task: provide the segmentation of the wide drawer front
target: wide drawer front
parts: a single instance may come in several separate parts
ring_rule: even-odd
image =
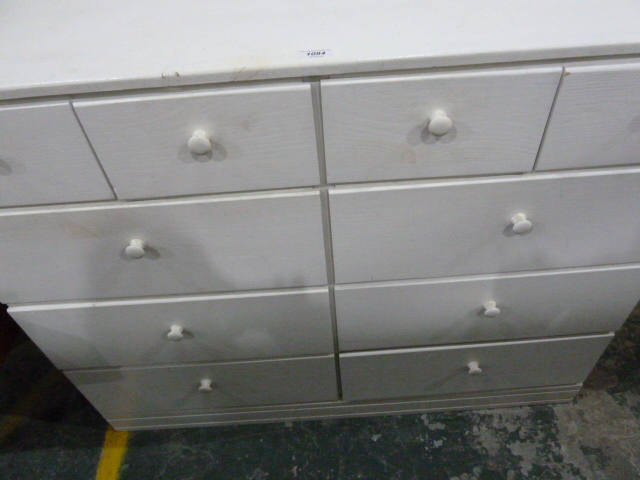
[[[322,80],[322,98],[328,182],[346,182],[528,171],[532,169],[560,77],[561,67],[546,68],[482,71],[429,75],[390,76],[379,78]]]
[[[345,351],[487,341],[613,331],[619,329],[640,296],[640,266],[631,266],[568,270],[527,274],[483,276],[424,281],[414,281],[346,286],[337,286],[335,292],[340,350]]]
[[[60,369],[185,363],[333,353],[333,340],[327,288],[292,291],[247,293],[219,295],[180,297],[54,305],[39,305],[9,308],[11,315],[29,336]]]
[[[335,371],[335,361],[333,356],[316,357],[186,366],[139,368],[129,368],[106,370],[69,371],[65,373],[102,415],[112,419],[168,413],[177,413],[213,411],[226,408],[327,401],[337,401],[337,387]]]
[[[449,346],[413,349],[340,354],[341,374],[344,400],[349,401],[455,393],[573,384],[582,383],[614,334],[604,334],[592,336],[457,346]]]
[[[175,94],[148,95],[73,102],[74,106],[92,144],[119,198],[126,199],[314,185],[320,184],[310,84],[294,84],[198,91]]]
[[[113,199],[113,194],[68,102],[51,102],[39,104],[0,107],[0,207],[25,205]]]
[[[491,178],[463,181],[418,183],[393,186],[369,186],[339,189],[330,192],[332,231],[336,281],[340,283],[421,278],[640,262],[640,169],[618,169],[601,172],[595,171]]]
[[[545,170],[631,164],[640,164],[640,62],[584,66],[567,66],[536,167],[537,170]]]
[[[35,210],[28,209],[0,214],[0,262],[3,274],[0,278],[0,290],[6,303],[143,296],[284,287],[321,285],[326,283],[326,267],[319,193],[311,191],[302,193],[277,193],[249,196],[214,197],[170,202],[166,201]]]

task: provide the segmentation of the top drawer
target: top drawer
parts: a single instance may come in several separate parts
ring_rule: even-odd
[[[486,71],[431,75],[414,75],[397,77],[331,80],[322,82],[322,97],[328,182],[345,182],[531,171],[560,77],[561,67],[535,69]],[[443,115],[435,119],[439,110]]]
[[[92,144],[119,198],[128,199],[314,185],[319,184],[319,173],[310,87],[307,83],[190,92],[170,95],[153,95],[74,102],[74,106]]]
[[[640,164],[640,63],[567,67],[549,125],[536,169],[541,170],[574,168],[611,165]]]
[[[0,207],[12,206],[113,199],[113,194],[89,146],[68,102],[52,102],[43,104],[10,106],[0,108]]]

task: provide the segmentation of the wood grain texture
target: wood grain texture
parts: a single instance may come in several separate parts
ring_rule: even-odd
[[[151,416],[163,414],[214,412],[232,407],[241,407],[327,401],[337,400],[337,390],[334,356],[326,356],[270,360],[161,367],[112,369],[106,370],[78,370],[65,372],[69,378],[104,417],[111,418],[125,418],[134,416]],[[197,391],[202,378],[212,379],[213,392],[205,393]]]
[[[10,304],[29,302],[122,297],[321,285],[326,284],[326,269],[319,193],[311,191],[302,193],[276,193],[248,196],[217,196],[190,200],[108,204],[71,208],[28,209],[0,213],[0,260],[4,273],[0,278],[3,301]],[[143,239],[148,245],[146,256],[136,260],[126,257],[124,250],[133,238]]]
[[[533,166],[561,73],[561,67],[509,70],[490,70],[432,75],[414,75],[322,81],[323,118],[326,141],[325,145],[328,182],[348,182],[530,171]],[[434,136],[428,132],[429,117],[437,110],[443,110],[453,121],[453,129],[444,136]]]
[[[567,67],[536,168],[538,170],[546,170],[631,164],[640,164],[640,62],[623,64],[584,66],[571,66]]]
[[[454,346],[344,354],[340,355],[341,372],[344,400],[350,401],[498,390],[579,383],[584,380],[614,334],[600,335],[555,339]],[[467,365],[470,361],[477,361],[483,371],[478,375],[469,375]]]
[[[491,178],[445,182],[410,183],[392,186],[367,186],[339,189],[330,192],[333,246],[336,283],[409,279],[640,262],[640,169],[619,169],[613,170]],[[533,231],[517,236],[510,227],[511,217],[524,212],[533,224]]]
[[[569,335],[618,330],[637,302],[640,291],[640,266],[630,266],[552,271],[535,273],[454,278],[443,280],[376,283],[336,287],[337,326],[341,351],[392,348]],[[495,301],[501,312],[495,319],[484,316],[483,304],[488,301]]]
[[[159,94],[74,102],[74,106],[92,144],[120,199],[129,199],[315,185],[319,184],[319,171],[310,88],[309,84],[269,85],[174,94]],[[186,144],[196,130],[206,130],[212,137],[213,150],[209,155],[193,155]]]
[[[164,297],[152,299],[17,307],[10,310],[12,316],[29,336],[58,367],[64,369],[186,363],[333,353],[333,343],[327,287],[322,289],[182,297]],[[172,325],[182,325],[184,338],[179,341],[171,341],[166,337]]]
[[[0,207],[113,199],[113,194],[67,101],[43,103],[0,107]]]

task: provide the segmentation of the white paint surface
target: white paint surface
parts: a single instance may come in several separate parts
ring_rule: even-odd
[[[198,413],[221,411],[230,407],[248,407],[262,405],[328,401],[337,400],[337,393],[334,356],[314,357],[191,365],[186,364],[170,366],[142,368],[129,368],[102,370],[66,371],[67,376],[104,416],[118,418],[187,412]],[[211,379],[213,390],[209,393],[198,392],[201,379]]]
[[[492,275],[429,280],[370,283],[336,287],[337,326],[341,351],[359,350],[503,340],[614,331],[620,328],[637,302],[640,294],[640,266],[628,266],[546,271],[533,273]],[[483,306],[493,301],[500,312],[493,318],[486,316]]]
[[[520,388],[571,384],[579,382],[585,378],[614,334],[604,334],[591,336],[510,342],[474,344],[416,349],[392,350],[344,354],[340,355],[341,372],[344,399],[350,401],[498,390],[505,388]],[[477,362],[483,373],[469,376],[469,362]]]
[[[59,101],[27,105],[8,106],[0,109],[0,207],[113,199],[113,193],[80,127],[68,102]]]
[[[560,77],[561,67],[462,72],[431,75],[411,75],[376,78],[327,80],[322,82],[322,100],[328,183],[340,183],[398,179],[521,172],[532,170]],[[438,136],[430,133],[438,112],[441,119],[445,112],[452,128]]]
[[[633,164],[640,164],[640,62],[573,66],[567,66],[546,136],[535,170],[547,170]]]
[[[0,276],[0,288],[4,301],[11,304],[40,301],[126,297],[320,285],[327,283],[319,193],[310,191],[294,193],[205,197],[193,200],[119,203],[108,203],[82,207],[63,207],[0,212],[0,262],[11,275]],[[124,251],[132,239],[142,239],[147,245],[145,257],[131,260]]]
[[[175,94],[132,96],[73,102],[79,118],[119,198],[128,199],[200,194],[219,192],[307,186],[320,184],[310,85],[294,84],[221,89]],[[191,154],[188,143],[194,132],[204,130],[210,135],[212,152],[202,155]]]
[[[640,262],[640,169],[617,169],[610,170],[442,181],[415,182],[393,185],[367,185],[330,191],[333,248],[336,282],[344,283],[436,277]],[[516,213],[524,213],[533,224],[530,233],[515,234],[510,220]]]
[[[343,418],[382,415],[418,413],[441,411],[466,410],[473,408],[505,408],[528,405],[570,402],[580,389],[580,384],[567,386],[526,389],[514,389],[483,393],[440,395],[424,398],[398,399],[387,401],[306,403],[302,405],[279,406],[250,409],[225,409],[225,411],[213,413],[177,415],[141,418],[108,418],[109,423],[118,430],[143,430],[192,426],[225,425],[242,423],[279,422],[307,419]]]
[[[64,369],[200,362],[332,353],[333,347],[328,291],[326,287],[322,289],[212,295],[193,297],[166,297],[147,299],[54,305],[37,305],[11,308],[10,314],[59,368]],[[182,339],[175,341],[168,340],[167,335],[175,324],[182,327]]]
[[[489,2],[432,0],[361,0],[357,1],[325,0],[261,2],[250,0],[223,0],[215,2],[200,0],[157,0],[150,9],[148,0],[115,0],[100,2],[73,0],[63,2],[6,0],[0,6],[1,29],[0,42],[0,90],[3,98],[49,94],[236,81],[363,71],[375,71],[553,58],[640,53],[640,3],[627,0],[576,0],[533,2],[526,0],[496,0]],[[299,51],[331,49],[332,55],[319,58],[301,57]]]

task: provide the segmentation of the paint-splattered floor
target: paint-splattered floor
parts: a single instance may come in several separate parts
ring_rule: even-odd
[[[419,415],[388,416],[349,420],[311,421],[280,424],[165,430],[108,435],[109,448],[104,448],[107,424],[27,340],[20,337],[0,372],[0,478],[9,480],[82,479],[263,479],[337,479],[504,480],[533,479],[640,480],[640,307],[636,309],[593,372],[579,397],[572,404]]]

